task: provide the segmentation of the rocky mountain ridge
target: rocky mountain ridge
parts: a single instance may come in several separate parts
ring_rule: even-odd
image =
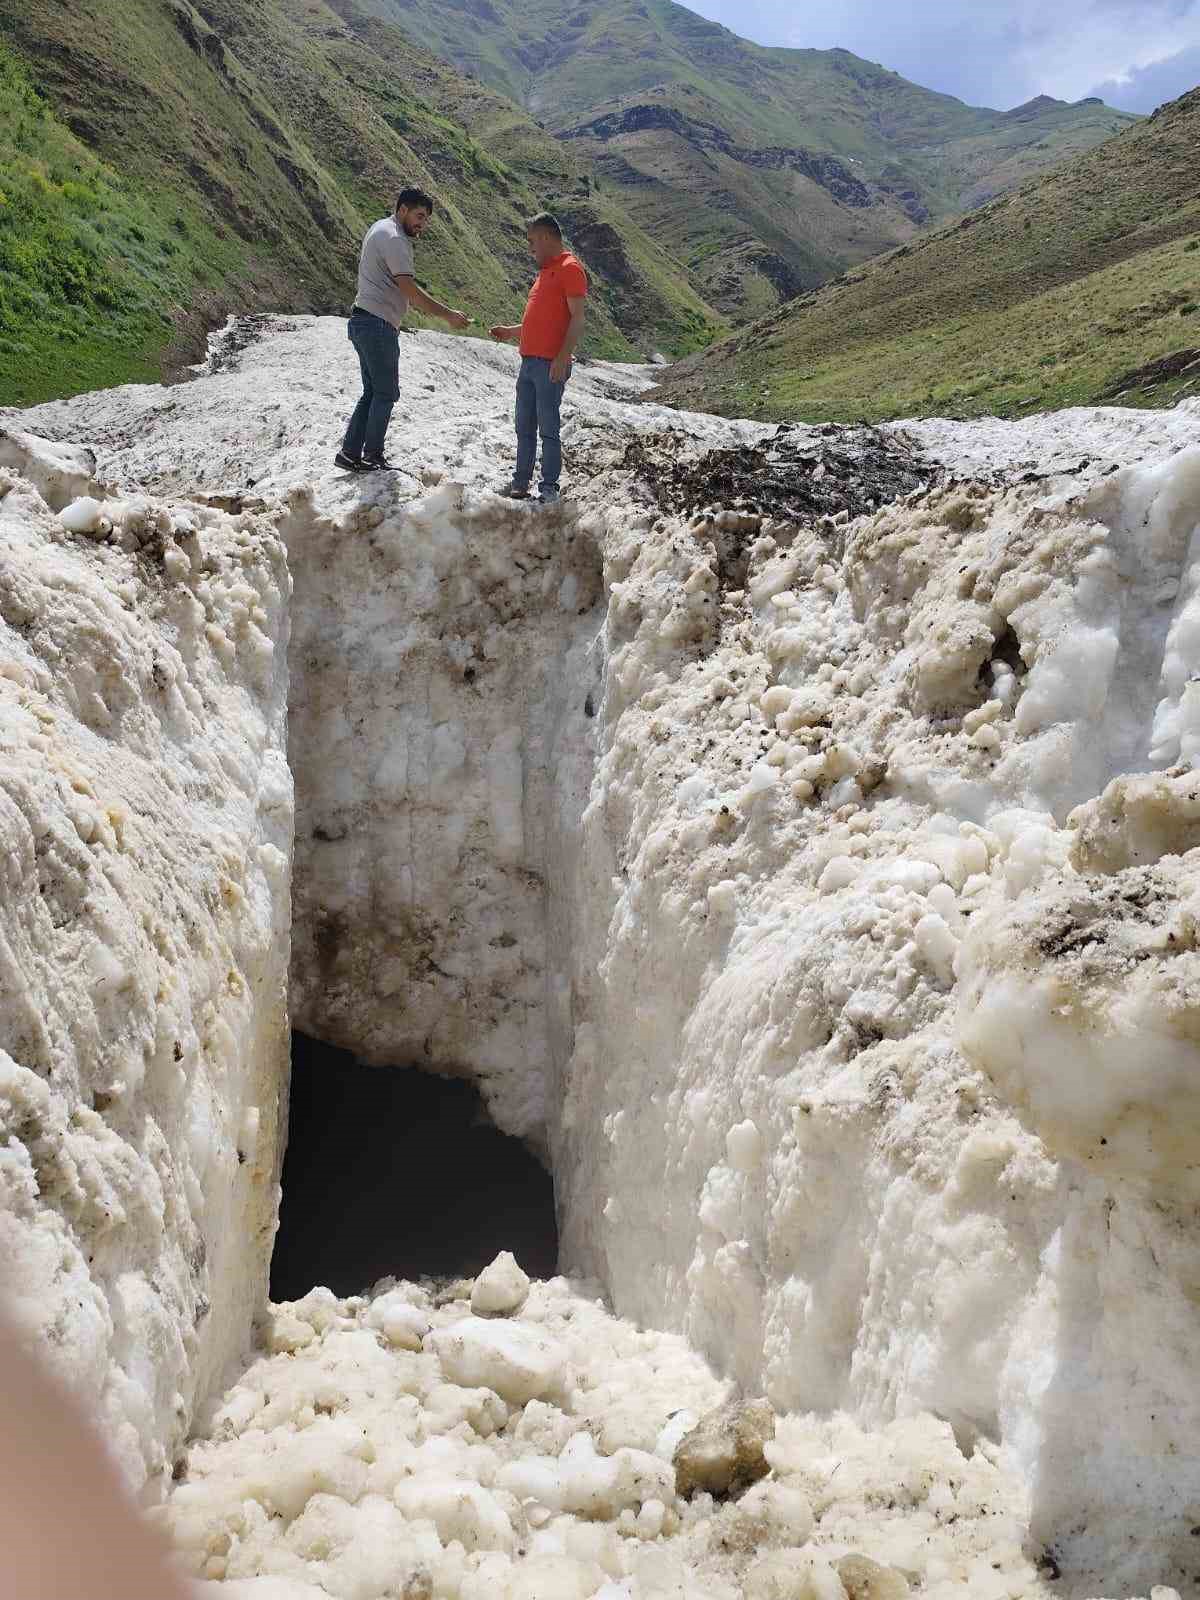
[[[918,226],[979,204],[1137,121],[1092,99],[1073,105],[1043,95],[1007,113],[982,109],[921,87],[847,51],[761,47],[669,0],[529,0],[494,0],[461,10],[425,0],[369,0],[374,8],[477,78],[510,96],[579,149],[633,217],[676,255],[702,294],[738,322],[912,236]],[[872,196],[869,205],[844,205],[838,192],[814,178],[831,160],[841,162]]]

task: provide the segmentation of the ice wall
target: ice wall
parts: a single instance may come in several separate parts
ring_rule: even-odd
[[[1019,1458],[1033,1495],[1033,1528],[1063,1566],[1119,1588],[1191,1573],[1200,1467],[1192,1355],[1199,1338],[1195,1097],[1200,1079],[1195,918],[1200,815],[1192,742],[1200,450],[1153,465],[1005,490],[952,484],[858,522],[797,533],[733,514],[646,526],[614,506],[602,520],[609,604],[597,767],[575,862],[570,1044],[554,1147],[567,1265],[602,1277],[622,1314],[682,1331],[723,1369],[785,1410],[847,1409],[869,1424],[928,1409],[951,1421],[961,1441],[1000,1436]],[[736,533],[746,548],[745,577],[724,581],[717,545]]]
[[[130,1481],[168,1478],[196,1406],[249,1345],[252,1316],[263,1300],[274,1225],[288,1050],[286,987],[293,790],[284,755],[288,578],[282,546],[269,522],[134,497],[85,503],[56,516],[91,480],[89,453],[8,434],[0,474],[0,1283],[33,1341],[85,1397]]]
[[[555,769],[590,733],[600,662],[587,660],[586,641],[596,635],[600,577],[597,547],[566,518],[465,498],[461,485],[445,484],[407,502],[385,494],[332,516],[315,508],[311,492],[296,491],[281,525],[296,577],[289,746],[298,799],[292,1008],[297,1026],[381,1066],[410,1065],[475,1078],[500,1129],[544,1145],[547,1077],[547,903],[561,888],[547,881],[548,833],[571,822],[562,814]],[[568,672],[563,664],[577,639],[586,647]]]

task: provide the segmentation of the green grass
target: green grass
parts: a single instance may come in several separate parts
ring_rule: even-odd
[[[1154,373],[1155,362],[1200,347],[1200,200],[1195,193],[1194,156],[1200,125],[1200,90],[1105,145],[932,236],[844,276],[667,374],[664,396],[674,402],[764,418],[833,421],[927,415],[1017,415],[1035,410],[1118,398],[1132,405],[1166,404],[1200,387],[1200,369]]]
[[[7,403],[23,405],[81,389],[158,377],[157,355],[171,332],[166,306],[179,302],[196,279],[222,273],[232,265],[212,239],[207,254],[197,250],[198,223],[193,211],[159,202],[149,191],[136,189],[88,151],[54,115],[33,86],[22,64],[0,45],[0,393]]]
[[[1200,344],[1200,330],[1180,326],[1184,318],[1195,314],[1200,275],[1177,241],[1006,308],[986,311],[942,327],[936,337],[918,329],[890,340],[846,346],[803,371],[777,370],[773,361],[755,363],[762,375],[737,379],[723,408],[742,414],[800,417],[813,420],[890,419],[917,415],[974,416],[988,414],[1009,416],[1115,398],[1118,378],[1187,343]],[[1125,404],[1167,403],[1200,384],[1200,367],[1194,373],[1145,390],[1134,384],[1121,397]],[[1191,208],[1190,225],[1200,229],[1200,207]]]

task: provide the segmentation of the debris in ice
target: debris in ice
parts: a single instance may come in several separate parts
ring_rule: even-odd
[[[762,1401],[746,1403],[734,1400],[703,1418],[677,1445],[674,1456],[678,1492],[686,1498],[699,1491],[725,1497],[754,1483],[770,1470],[764,1448],[774,1435],[775,1419],[768,1405]]]
[[[737,536],[757,531],[762,517],[794,525],[819,525],[824,517],[844,522],[894,502],[933,482],[938,470],[902,439],[871,427],[853,428],[834,425],[799,427],[784,424],[760,442],[697,452],[683,424],[674,436],[648,433],[634,438],[626,448],[622,466],[649,486],[662,513],[685,516],[711,511],[734,549]]]

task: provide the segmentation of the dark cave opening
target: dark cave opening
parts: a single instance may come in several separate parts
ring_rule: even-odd
[[[471,1084],[410,1069],[365,1066],[349,1053],[294,1033],[288,1142],[283,1171],[280,1223],[273,1254],[270,1293],[275,1301],[299,1298],[319,1284],[342,1296],[364,1292],[382,1277],[447,1277],[475,1275],[501,1250],[511,1250],[531,1277],[548,1277],[555,1273],[558,1247],[552,1178],[521,1141],[500,1133],[488,1119],[481,1098]]]

